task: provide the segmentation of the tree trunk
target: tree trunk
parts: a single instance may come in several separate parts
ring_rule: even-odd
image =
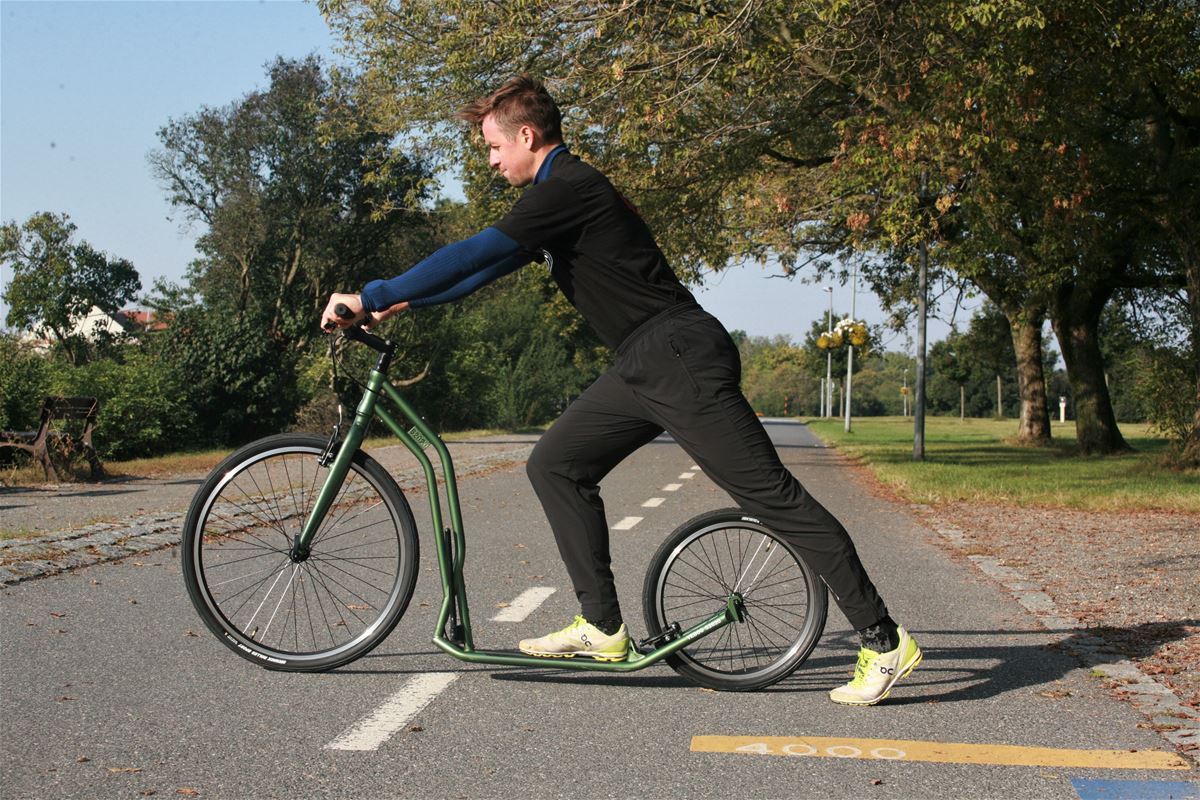
[[[1195,405],[1191,432],[1184,444],[1181,459],[1184,465],[1200,466],[1200,247],[1193,246],[1186,248],[1185,261],[1186,290],[1190,315],[1190,337],[1195,373]]]
[[[972,279],[1004,314],[1009,323],[1017,365],[1019,406],[1018,441],[1026,445],[1037,446],[1050,445],[1051,438],[1041,342],[1041,329],[1045,316],[1045,298],[1036,299],[1028,293],[1012,292],[1011,287],[989,275],[979,275]]]
[[[1118,429],[1105,379],[1098,335],[1100,313],[1112,294],[1114,289],[1067,282],[1056,293],[1052,322],[1063,356],[1072,390],[1078,444],[1081,453],[1087,455],[1102,455],[1131,451]]]
[[[1016,356],[1020,409],[1017,439],[1019,443],[1029,445],[1049,445],[1052,438],[1042,355],[1042,324],[1044,315],[1041,309],[1008,315],[1012,339]]]

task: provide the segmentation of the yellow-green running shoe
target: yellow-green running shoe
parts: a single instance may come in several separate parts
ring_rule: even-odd
[[[896,649],[885,653],[879,653],[863,646],[860,650],[853,679],[847,684],[831,691],[830,698],[835,703],[861,706],[874,705],[887,697],[896,682],[910,673],[920,662],[923,656],[914,639],[902,627],[897,630],[901,641]]]
[[[534,656],[568,658],[580,655],[603,661],[620,661],[626,659],[629,642],[629,637],[624,623],[613,635],[607,635],[577,614],[572,624],[561,630],[540,638],[521,640],[518,645],[521,652]]]

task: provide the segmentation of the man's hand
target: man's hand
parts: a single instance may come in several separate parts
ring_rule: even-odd
[[[362,309],[360,295],[335,293],[330,296],[321,318],[320,324],[322,329],[328,331],[337,328],[345,328],[363,320],[366,316]],[[354,316],[350,318],[344,318],[336,314],[334,310],[338,304],[342,304],[351,311]]]
[[[361,322],[368,328],[380,323],[392,316],[409,308],[409,302],[401,302],[380,311],[367,313],[362,310],[362,304],[360,295],[335,293],[331,295],[321,318],[321,327],[325,330],[332,330],[336,328],[345,328]],[[337,315],[334,310],[339,303],[345,306],[354,314],[353,318],[344,318]]]

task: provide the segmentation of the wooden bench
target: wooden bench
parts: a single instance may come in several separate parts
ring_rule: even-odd
[[[92,433],[96,424],[99,407],[97,397],[46,397],[42,407],[40,424],[37,431],[15,432],[0,432],[0,447],[10,447],[27,451],[41,463],[49,480],[57,482],[59,478],[51,459],[50,453],[52,446],[65,451],[70,462],[79,451],[88,459],[91,470],[91,477],[95,480],[104,476],[103,469],[92,442]],[[83,421],[82,431],[78,434],[51,429],[51,423],[56,420]]]

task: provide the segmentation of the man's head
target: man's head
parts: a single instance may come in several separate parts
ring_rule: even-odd
[[[496,91],[465,106],[459,113],[460,118],[479,126],[489,150],[489,163],[514,186],[523,186],[532,182],[546,153],[562,142],[561,113],[542,83],[525,74],[509,79]]]

